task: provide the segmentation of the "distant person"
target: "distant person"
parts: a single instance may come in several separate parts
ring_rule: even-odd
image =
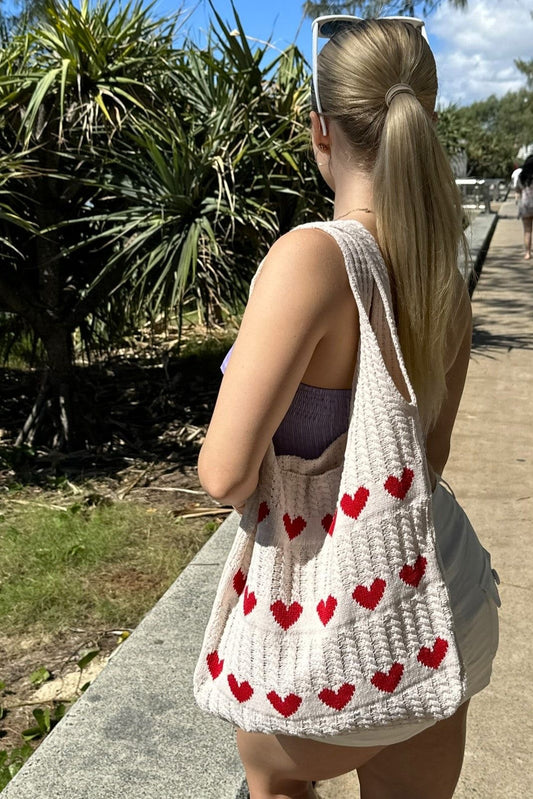
[[[518,196],[518,215],[522,220],[524,231],[524,246],[525,247],[524,260],[530,260],[531,256],[531,245],[533,214],[533,154],[526,159],[517,180],[516,189]]]

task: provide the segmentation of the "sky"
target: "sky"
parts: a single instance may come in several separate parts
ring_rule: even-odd
[[[452,103],[463,105],[486,98],[492,94],[501,96],[508,91],[515,91],[525,86],[525,77],[514,66],[514,58],[533,59],[533,0],[469,0],[467,11],[455,10],[444,0],[439,8],[426,18],[429,41],[436,57],[440,86],[438,104],[443,107]],[[302,0],[233,0],[248,37],[270,41],[272,45],[282,49],[295,40],[309,61],[311,52],[310,20],[302,21]],[[197,38],[207,28],[210,11],[207,0],[184,0],[184,9],[191,13],[186,25]],[[234,21],[230,0],[214,0],[215,7],[222,17],[234,28]],[[172,0],[159,0],[157,8],[166,13],[178,7]]]
[[[445,107],[450,104],[466,105],[494,94],[499,97],[509,91],[516,91],[525,86],[525,77],[514,66],[514,58],[533,59],[533,0],[469,0],[467,11],[454,9],[443,0],[437,10],[425,19],[430,44],[436,57],[439,79],[438,107]],[[272,46],[283,49],[295,40],[309,62],[311,54],[311,26],[309,20],[302,20],[302,0],[233,0],[248,37],[271,42]],[[184,24],[196,41],[203,42],[211,11],[208,0],[157,0],[153,14],[164,16],[182,7],[188,18]],[[235,26],[230,0],[213,0],[215,8],[233,30]],[[4,0],[4,8],[7,13],[15,0]]]

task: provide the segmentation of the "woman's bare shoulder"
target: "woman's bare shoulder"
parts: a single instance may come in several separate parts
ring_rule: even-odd
[[[322,229],[311,227],[293,229],[276,240],[265,257],[257,284],[268,284],[274,289],[277,285],[282,292],[290,287],[314,296],[314,300],[326,304],[333,299],[339,292],[343,292],[348,284],[348,280],[341,251],[334,238]]]

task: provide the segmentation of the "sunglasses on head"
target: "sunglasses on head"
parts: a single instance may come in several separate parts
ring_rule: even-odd
[[[323,115],[318,88],[318,38],[325,38],[329,39],[338,33],[367,20],[359,17],[347,15],[327,15],[316,18],[312,23],[312,80],[317,110],[323,134],[327,135],[327,131]],[[388,17],[380,17],[379,20],[395,20],[407,23],[419,30],[424,38],[428,41],[424,21],[418,18],[403,16],[390,16]]]

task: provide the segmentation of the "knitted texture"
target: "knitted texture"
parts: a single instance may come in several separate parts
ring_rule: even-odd
[[[354,219],[300,226],[320,228],[334,237],[342,252],[360,318],[360,344],[352,391],[350,428],[315,459],[275,455],[271,444],[262,464],[258,487],[247,504],[221,578],[194,677],[195,699],[202,708],[248,731],[322,736],[451,716],[465,696],[465,681],[455,640],[449,600],[437,554],[431,504],[431,490],[416,399],[405,368],[395,327],[387,270],[373,236]],[[390,373],[401,374],[411,400],[403,399]]]

